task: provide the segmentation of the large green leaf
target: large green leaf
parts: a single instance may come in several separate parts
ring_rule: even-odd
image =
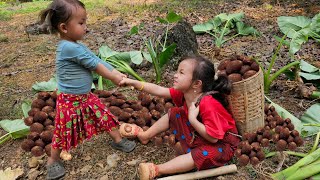
[[[289,16],[281,16],[277,18],[278,25],[279,27],[282,32],[282,33],[287,34],[287,35],[289,38],[293,38],[295,33],[295,32],[299,31],[304,28],[305,28],[310,25],[311,21],[309,18],[302,16],[297,16],[293,17]]]
[[[109,47],[106,45],[104,45],[100,47],[99,50],[99,55],[100,55],[102,59],[110,58],[110,57],[115,55],[119,53],[115,51],[114,51]]]
[[[250,26],[246,25],[242,22],[238,22],[236,23],[237,31],[240,35],[259,35],[259,32],[254,28]]]
[[[222,20],[222,22],[226,21],[235,20],[235,22],[242,21],[240,20],[244,17],[244,13],[243,12],[237,13],[229,14],[229,15],[225,13],[222,13],[216,16]]]
[[[178,15],[175,13],[171,11],[172,12],[170,12],[167,14],[166,19],[169,23],[173,23],[177,22],[183,18],[179,15]]]
[[[130,51],[130,56],[131,60],[134,64],[138,64],[138,65],[142,63],[143,59],[141,51]]]
[[[300,69],[305,72],[309,72],[310,73],[318,71],[320,72],[320,69],[310,64],[303,60],[301,60],[300,63]]]
[[[294,125],[295,129],[300,133],[301,133],[303,125],[302,126],[301,120],[300,120],[293,115],[285,109],[283,108],[279,105],[273,102],[267,97],[265,95],[266,100],[270,102],[271,105],[275,107],[276,110],[279,115],[280,116],[284,119],[289,118]]]
[[[0,127],[1,127],[14,139],[25,137],[29,132],[31,130],[29,130],[30,128],[23,123],[25,122],[21,119],[18,119],[14,120],[1,120],[0,123]]]
[[[306,110],[306,111],[301,117],[301,122],[304,124],[319,124],[320,122],[320,118],[319,114],[320,110],[320,103],[316,103]],[[302,134],[304,136],[311,136],[316,134],[320,131],[320,127],[314,126],[304,126],[302,130],[303,131]]]
[[[45,82],[43,82],[35,83],[33,86],[32,84],[32,89],[37,92],[42,91],[55,91],[57,88],[57,82],[54,76],[53,79],[52,77],[49,81]]]
[[[142,51],[144,52],[142,52],[143,56],[147,61],[152,63],[152,59],[150,54],[146,52]]]
[[[173,54],[175,50],[176,46],[176,44],[174,43],[172,44],[165,49],[164,51],[159,54],[159,65],[161,69],[169,60]]]
[[[206,23],[198,24],[193,26],[193,31],[196,33],[203,33],[208,32],[214,28],[214,25],[210,22],[204,22]]]
[[[299,75],[307,80],[319,80],[320,78],[320,73],[309,73],[299,72]]]
[[[316,15],[312,18],[312,22],[310,27],[312,31],[317,32],[315,33],[320,33],[320,13]]]
[[[308,40],[308,36],[303,34],[301,31],[298,31],[294,33],[292,39],[290,43],[290,47],[289,50],[290,54],[294,54],[301,48],[302,44],[307,42]]]
[[[31,109],[31,101],[23,101],[22,106],[22,110],[25,118],[29,116],[28,113]]]

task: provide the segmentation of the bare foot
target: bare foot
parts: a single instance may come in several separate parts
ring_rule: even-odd
[[[141,144],[145,144],[144,145],[148,143],[150,140],[150,138],[146,137],[146,135],[144,131],[140,132],[137,134],[137,137],[141,143]]]

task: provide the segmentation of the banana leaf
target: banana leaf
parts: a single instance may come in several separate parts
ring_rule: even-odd
[[[1,144],[10,139],[10,138],[15,139],[21,138],[27,136],[28,132],[29,134],[30,129],[29,127],[25,125],[23,120],[21,119],[18,119],[14,120],[1,120],[0,123],[0,127],[4,129],[7,133],[1,137],[0,138],[0,144]]]

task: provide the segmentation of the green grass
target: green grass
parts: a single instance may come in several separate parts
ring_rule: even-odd
[[[38,13],[45,8],[52,2],[50,1],[39,0],[39,1],[30,2],[15,4],[17,5],[9,4],[11,3],[0,2],[0,21],[7,21],[11,19],[14,15],[25,14],[34,13]],[[83,0],[82,2],[86,5],[86,9],[89,10],[93,10],[97,8],[100,8],[104,6],[104,0]]]

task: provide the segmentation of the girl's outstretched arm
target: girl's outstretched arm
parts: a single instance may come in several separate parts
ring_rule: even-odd
[[[127,78],[123,78],[121,82],[120,81],[120,85],[132,86],[136,89],[142,91],[144,91],[153,95],[162,97],[167,98],[171,98],[171,97],[170,93],[169,88],[163,87],[152,83],[144,82]]]
[[[199,107],[200,106],[196,107],[194,102],[192,102],[189,108],[188,112],[188,116],[190,123],[199,134],[200,135],[207,140],[212,143],[216,143],[218,140],[219,139],[214,138],[207,133],[206,130],[205,125],[199,121],[198,121],[197,117],[199,113]]]
[[[111,71],[103,65],[104,64],[99,63],[96,68],[95,70],[98,74],[107,79],[111,80],[114,84],[119,85],[120,85],[121,80],[126,77],[126,75],[119,72],[118,70],[114,69]]]

